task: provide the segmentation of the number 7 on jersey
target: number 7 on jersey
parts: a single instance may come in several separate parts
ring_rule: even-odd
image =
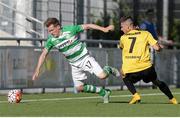
[[[130,46],[129,53],[132,53],[133,51],[134,45],[136,41],[136,37],[129,37],[129,39],[132,39],[131,45]]]

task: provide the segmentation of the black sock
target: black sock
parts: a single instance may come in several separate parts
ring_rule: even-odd
[[[153,84],[154,84],[159,87],[160,90],[170,99],[174,98],[173,97],[173,96],[168,86],[163,82],[159,80],[155,80],[154,82],[153,80]]]
[[[134,84],[130,81],[128,79],[124,78],[123,80],[125,84],[129,90],[133,95],[137,92],[136,91]]]

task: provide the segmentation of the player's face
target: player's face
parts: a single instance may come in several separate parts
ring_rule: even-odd
[[[121,31],[122,31],[126,34],[128,31],[129,33],[129,25],[125,22],[121,22]]]
[[[121,22],[121,29],[126,35],[130,30],[131,32],[132,26],[132,24],[126,21],[125,22]]]
[[[60,26],[59,25],[55,26],[52,24],[48,27],[48,32],[52,35],[57,38],[58,37],[60,36]]]

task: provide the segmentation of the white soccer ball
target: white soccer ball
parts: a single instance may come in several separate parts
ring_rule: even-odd
[[[20,90],[14,89],[15,90],[10,90],[8,93],[8,102],[11,103],[19,103],[20,102],[22,98],[22,94]]]

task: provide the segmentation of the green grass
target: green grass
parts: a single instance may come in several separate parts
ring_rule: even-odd
[[[27,117],[31,116],[42,117],[65,117],[67,116],[72,117],[76,116],[77,117],[81,116],[86,117],[94,117],[92,116],[101,117],[139,117],[137,116],[146,117],[175,117],[180,116],[180,104],[176,105],[169,104],[166,95],[159,95],[160,91],[155,89],[151,90],[152,89],[146,89],[144,90],[139,90],[142,96],[142,100],[141,104],[128,105],[128,102],[131,98],[129,91],[112,91],[111,99],[109,104],[103,104],[101,100],[98,95],[90,94],[86,94],[81,93],[79,94],[67,93],[63,93],[29,94],[23,94],[23,100],[18,104],[10,104],[3,101],[8,101],[5,95],[0,95],[0,116],[7,116],[12,117],[17,116],[15,117],[22,116]],[[175,93],[175,97],[180,101],[180,89],[172,89],[172,92]],[[158,93],[158,95],[146,95],[148,94],[152,94],[154,93]],[[84,98],[86,97],[92,97],[90,98]],[[67,97],[69,99],[63,99]]]

